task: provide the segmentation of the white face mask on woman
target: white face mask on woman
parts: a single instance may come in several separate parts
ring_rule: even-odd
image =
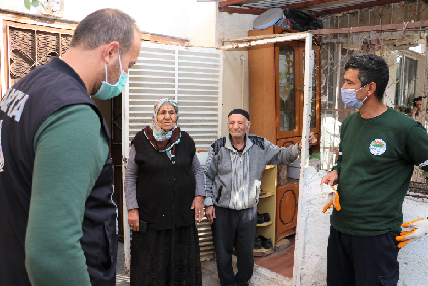
[[[353,89],[348,89],[342,88],[341,91],[341,95],[343,103],[347,106],[351,108],[359,109],[363,104],[367,96],[361,101],[359,101],[356,97],[356,92],[361,89],[367,86],[367,85],[357,90]]]

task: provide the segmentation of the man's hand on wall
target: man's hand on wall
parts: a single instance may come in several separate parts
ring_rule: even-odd
[[[314,132],[310,132],[308,141],[310,145],[317,145],[317,140],[314,134]],[[298,144],[298,147],[301,151],[302,145],[302,144],[300,141]]]
[[[206,217],[212,225],[214,218],[216,218],[215,213],[215,207],[213,206],[209,206],[205,208]]]
[[[428,219],[422,218],[411,222],[404,223],[403,222],[402,227],[407,228],[413,228],[412,230],[408,231],[404,231],[399,234],[401,235],[396,237],[396,240],[401,242],[398,245],[399,248],[403,247],[411,240],[418,239],[422,237],[428,233]]]

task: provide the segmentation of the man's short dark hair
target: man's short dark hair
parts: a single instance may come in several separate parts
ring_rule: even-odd
[[[71,47],[76,47],[82,44],[85,49],[95,49],[105,44],[107,44],[113,41],[117,41],[120,45],[119,49],[121,55],[125,54],[129,52],[134,42],[134,30],[140,31],[134,19],[127,14],[119,10],[109,8],[98,10],[88,15],[80,22],[76,28],[70,44]]]
[[[376,88],[375,95],[378,100],[382,101],[385,90],[389,80],[389,68],[387,64],[383,58],[379,56],[370,54],[372,55],[352,56],[349,61],[345,65],[345,70],[351,69],[355,69],[359,71],[358,78],[361,82],[362,87],[372,82],[376,83]]]

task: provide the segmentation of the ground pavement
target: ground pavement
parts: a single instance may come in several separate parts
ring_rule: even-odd
[[[251,279],[249,284],[255,286],[255,285],[260,286],[292,286],[292,280],[269,270],[265,268],[255,265],[253,277]],[[202,269],[203,282],[203,286],[216,286],[220,285],[217,273],[216,265],[215,261],[207,261],[201,263]],[[123,243],[119,243],[118,248],[117,278],[117,282],[116,285],[125,286],[129,286],[129,276],[124,274],[124,260]],[[236,272],[236,258],[237,257],[233,256],[233,266]]]

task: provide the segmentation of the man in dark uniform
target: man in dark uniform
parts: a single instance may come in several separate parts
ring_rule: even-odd
[[[128,69],[136,63],[140,49],[140,35],[135,22],[129,15],[114,9],[103,9],[90,14],[77,26],[69,49],[62,59],[54,58],[46,65],[38,67],[23,78],[7,91],[0,103],[0,285],[59,285],[63,286],[72,285],[116,285],[115,276],[117,244],[117,208],[112,199],[112,161],[108,152],[109,132],[106,124],[90,95],[100,99],[109,99],[121,93],[126,82]]]

